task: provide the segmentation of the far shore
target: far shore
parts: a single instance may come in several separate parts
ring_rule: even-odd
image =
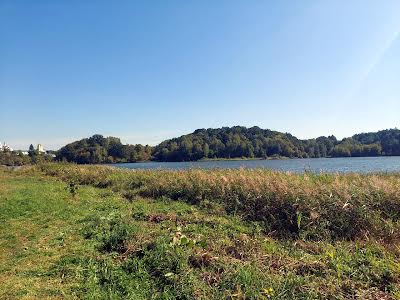
[[[153,160],[143,161],[129,162],[125,162],[105,163],[106,164],[115,164],[136,163],[179,163],[183,162],[188,163],[194,162],[225,161],[249,161],[270,160],[278,160],[297,159],[301,159],[303,158],[298,158],[280,157],[276,157],[256,158],[248,158],[242,157],[244,158],[204,158],[199,160],[179,161],[159,161]]]
[[[348,159],[355,158],[366,158],[389,157],[397,157],[395,156],[370,156],[348,157],[308,157],[304,158],[298,157],[293,157],[293,158],[282,156],[272,156],[274,157],[259,158],[261,157],[249,158],[244,158],[246,157],[240,158],[204,158],[199,160],[179,161],[163,161],[151,160],[143,161],[129,162],[125,162],[103,163],[106,164],[111,164],[142,163],[193,163],[198,162],[229,161],[250,161],[273,160],[281,160],[316,159],[333,159],[338,158],[343,159],[350,158]]]

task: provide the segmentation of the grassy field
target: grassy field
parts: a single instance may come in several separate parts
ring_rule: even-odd
[[[169,171],[136,171],[118,170],[105,167],[50,164],[15,171],[0,169],[0,299],[385,299],[400,299],[400,174],[367,175],[291,174],[257,170]]]

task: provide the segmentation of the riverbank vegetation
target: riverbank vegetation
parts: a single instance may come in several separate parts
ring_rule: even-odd
[[[361,175],[357,174],[292,174],[261,170],[243,170],[131,171],[98,166],[83,166],[64,164],[46,164],[14,171],[0,170],[0,205],[1,231],[0,282],[0,298],[10,298],[163,299],[400,299],[400,235],[400,176],[396,174]]]
[[[237,126],[230,128],[226,127],[218,129],[200,129],[190,134],[165,141],[154,147],[139,145],[125,145],[117,138],[97,135],[71,143],[61,148],[58,154],[58,159],[83,164],[146,161],[150,160],[161,161],[194,161],[204,159],[267,158],[279,157],[296,158],[341,157],[400,155],[400,130],[396,129],[387,130],[371,133],[360,134],[338,141],[335,136],[319,137],[315,139],[301,140],[290,134],[261,129],[257,127],[248,128]]]
[[[75,184],[92,185],[98,187],[109,187],[130,197],[138,196],[155,198],[164,197],[198,205],[210,202],[219,205],[226,213],[237,215],[248,221],[254,221],[262,223],[266,230],[280,236],[301,236],[311,239],[327,238],[332,239],[339,238],[352,239],[365,236],[391,241],[400,237],[400,196],[399,192],[400,180],[399,175],[321,174],[308,173],[300,174],[284,173],[267,170],[230,169],[212,170],[185,170],[181,171],[159,170],[155,171],[143,170],[126,170],[97,166],[87,166],[83,167],[67,164],[48,164],[39,166],[44,173]]]

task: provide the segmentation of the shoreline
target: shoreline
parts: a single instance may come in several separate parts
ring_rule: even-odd
[[[400,157],[396,155],[391,155],[389,156],[352,156],[348,157],[342,156],[344,157],[309,157],[305,158],[299,157],[286,157],[282,156],[278,157],[256,158],[209,158],[197,160],[177,161],[169,160],[171,161],[165,161],[151,160],[131,162],[122,162],[106,163],[92,164],[95,165],[110,165],[121,164],[152,163],[192,163],[203,162],[226,161],[260,161],[295,160],[303,160],[334,159],[351,159],[384,158],[389,158]],[[91,164],[86,164],[89,165]]]

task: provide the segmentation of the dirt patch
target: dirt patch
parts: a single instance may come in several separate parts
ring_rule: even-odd
[[[167,220],[175,222],[177,221],[177,219],[176,215],[172,214],[168,214],[158,213],[156,214],[152,214],[148,216],[148,221],[154,223],[160,223]]]

